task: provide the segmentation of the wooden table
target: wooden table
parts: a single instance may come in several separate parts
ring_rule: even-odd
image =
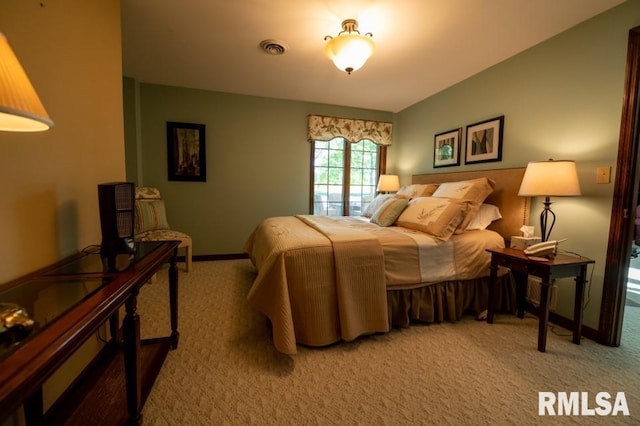
[[[516,286],[518,305],[518,317],[523,318],[524,314],[528,275],[532,275],[541,278],[541,289],[539,315],[538,348],[539,352],[545,352],[548,321],[549,316],[550,288],[554,278],[575,277],[576,288],[575,293],[573,325],[573,343],[580,344],[583,314],[584,287],[586,280],[587,265],[596,262],[585,257],[565,254],[557,254],[554,259],[543,261],[531,259],[521,250],[504,248],[502,249],[487,249],[491,254],[490,279],[487,322],[491,324],[494,318],[494,298],[497,279],[497,271],[500,266],[505,267],[511,270],[516,281]]]
[[[116,269],[109,269],[97,253],[80,253],[0,287],[0,301],[20,304],[39,323],[27,338],[10,346],[0,346],[0,424],[24,404],[25,417],[28,425],[53,424],[111,424],[140,424],[142,406],[166,357],[168,350],[177,348],[179,338],[177,302],[178,292],[178,275],[175,261],[179,241],[136,242],[135,255],[117,255]],[[170,335],[146,341],[140,340],[140,319],[136,309],[138,292],[166,262],[169,262]],[[47,412],[43,413],[42,385],[83,343],[97,332],[108,320],[111,325],[111,338],[98,355]],[[125,316],[120,330],[117,314],[124,304]],[[55,304],[46,298],[54,294]],[[46,307],[47,313],[40,313]]]

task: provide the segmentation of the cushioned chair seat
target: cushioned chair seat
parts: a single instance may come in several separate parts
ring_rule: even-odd
[[[173,230],[155,230],[141,233],[135,236],[136,240],[141,241],[156,241],[179,240],[181,242],[178,248],[185,248],[186,250],[185,258],[186,262],[186,271],[191,271],[192,253],[191,254],[192,246],[192,241],[191,237],[184,233]]]

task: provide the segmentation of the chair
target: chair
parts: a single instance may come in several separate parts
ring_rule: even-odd
[[[135,197],[135,241],[155,241],[178,240],[181,242],[178,248],[185,248],[185,269],[188,273],[192,267],[192,238],[188,235],[184,233],[170,229],[167,219],[165,205],[158,189],[150,187],[137,187]]]

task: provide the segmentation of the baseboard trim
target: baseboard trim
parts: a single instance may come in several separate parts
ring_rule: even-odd
[[[192,261],[196,262],[201,261],[209,261],[228,260],[247,259],[248,255],[244,253],[233,253],[231,254],[225,254],[203,255],[196,255],[192,257]],[[177,259],[178,262],[184,262],[186,257],[182,256],[178,256]]]

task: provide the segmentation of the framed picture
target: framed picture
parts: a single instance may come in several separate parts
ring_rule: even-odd
[[[434,136],[434,167],[456,166],[460,165],[460,144],[462,132],[462,128],[457,129],[437,134]]]
[[[495,118],[466,126],[466,149],[465,164],[497,161],[501,161],[504,120],[504,116],[500,116]]]
[[[173,122],[167,122],[168,181],[195,181],[206,182],[205,130],[205,125],[201,124],[197,124]]]

